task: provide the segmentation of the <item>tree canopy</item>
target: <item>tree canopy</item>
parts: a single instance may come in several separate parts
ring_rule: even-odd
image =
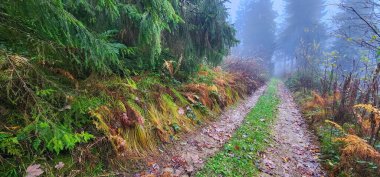
[[[31,58],[34,62],[66,69],[72,72],[79,74],[96,72],[101,74],[120,73],[127,73],[132,70],[160,69],[165,60],[171,60],[183,63],[182,68],[186,71],[193,71],[202,62],[214,64],[220,63],[224,55],[228,54],[228,49],[236,44],[235,31],[226,20],[228,15],[223,0],[203,0],[189,1],[167,0],[62,0],[38,0],[34,1],[6,0],[0,3],[0,40],[1,48],[9,52],[23,54]]]

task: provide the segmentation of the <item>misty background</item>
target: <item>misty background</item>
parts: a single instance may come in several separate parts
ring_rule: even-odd
[[[297,68],[305,68],[313,70],[320,70],[321,65],[317,65],[328,59],[333,58],[335,64],[340,66],[342,72],[349,71],[355,67],[355,62],[364,58],[374,58],[375,52],[369,45],[362,44],[371,37],[367,30],[363,28],[363,21],[358,20],[358,16],[352,12],[350,8],[352,7],[364,17],[369,19],[374,17],[372,12],[376,12],[375,8],[370,9],[368,4],[375,3],[371,0],[315,0],[311,1],[299,0],[232,0],[226,3],[229,14],[229,20],[235,27],[237,31],[237,37],[240,42],[231,52],[232,56],[243,58],[252,58],[264,61],[271,69],[274,74],[279,75],[287,74]]]

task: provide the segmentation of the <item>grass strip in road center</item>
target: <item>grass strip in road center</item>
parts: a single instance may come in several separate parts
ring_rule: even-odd
[[[259,99],[255,106],[246,117],[240,128],[235,132],[233,136],[227,144],[225,144],[224,148],[214,156],[209,159],[203,169],[196,173],[196,176],[201,177],[226,176],[236,177],[239,176],[253,176],[258,175],[259,171],[255,164],[258,159],[259,159],[258,152],[265,150],[269,143],[268,139],[270,136],[272,123],[276,118],[280,101],[277,95],[277,89],[278,81],[273,79],[270,82],[266,91]]]

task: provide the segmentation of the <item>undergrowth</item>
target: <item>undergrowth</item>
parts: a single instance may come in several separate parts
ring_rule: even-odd
[[[375,126],[371,127],[370,122],[372,117],[377,126],[380,119],[380,113],[378,109],[369,104],[359,104],[352,106],[351,105],[352,115],[346,119],[357,119],[357,121],[347,121],[344,123],[333,122],[337,114],[340,101],[338,102],[342,97],[339,91],[336,91],[332,94],[322,96],[316,92],[306,91],[308,92],[295,92],[296,101],[301,105],[302,111],[311,128],[315,130],[320,142],[322,164],[329,174],[329,176],[368,176],[370,177],[379,175],[380,156],[379,149],[379,143],[375,142],[371,145],[371,129],[377,128]]]
[[[5,55],[0,57],[0,72],[6,74],[0,74],[0,100],[0,116],[6,118],[0,124],[0,176],[21,176],[27,174],[27,168],[37,164],[44,173],[51,176],[63,175],[72,176],[95,176],[108,171],[124,169],[135,159],[140,159],[152,153],[158,153],[158,146],[162,143],[171,143],[179,138],[182,134],[193,131],[200,125],[211,120],[228,106],[234,103],[259,87],[261,83],[251,83],[250,79],[239,73],[229,73],[217,68],[212,69],[205,66],[187,82],[179,82],[169,75],[150,73],[129,77],[110,76],[106,78],[98,75],[92,75],[84,80],[77,79],[67,71],[52,72],[31,64],[27,59],[20,56]],[[58,164],[64,164],[62,168],[55,168]]]
[[[254,108],[250,111],[241,127],[237,130],[229,142],[224,146],[223,150],[218,153],[207,161],[206,165],[195,175],[200,177],[223,176],[253,176],[259,172],[256,166],[256,162],[258,158],[257,153],[263,150],[268,146],[267,140],[270,135],[270,127],[277,114],[277,108],[279,103],[279,99],[277,96],[277,80],[272,80],[269,85],[267,91],[259,99]]]

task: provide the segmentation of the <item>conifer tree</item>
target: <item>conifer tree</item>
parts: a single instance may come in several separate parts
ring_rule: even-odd
[[[78,75],[85,77],[94,72],[100,74],[125,73],[129,70],[139,71],[144,70],[159,70],[165,60],[177,60],[182,62],[182,69],[187,72],[194,70],[201,63],[219,64],[230,48],[236,44],[235,31],[227,21],[227,10],[224,4],[226,0],[198,0],[194,1],[162,0],[44,0],[25,1],[18,0],[5,0],[0,3],[0,46],[9,52],[21,54],[32,59],[36,63],[42,63],[51,67],[62,68]]]
[[[268,65],[271,61],[272,56],[275,50],[275,41],[276,25],[275,21],[276,15],[275,11],[272,8],[272,2],[265,0],[256,0],[254,1],[245,1],[241,2],[241,6],[238,14],[237,21],[238,37],[241,43],[234,52],[240,56],[253,57],[257,57],[265,60]]]
[[[280,34],[278,42],[281,52],[295,64],[305,61],[307,59],[298,57],[297,61],[295,61],[296,55],[299,50],[307,48],[315,48],[312,46],[321,45],[325,37],[325,30],[321,22],[323,15],[324,6],[323,5],[324,1],[322,0],[304,1],[306,0],[286,0],[287,5],[286,10],[288,15],[284,23],[284,28]]]

